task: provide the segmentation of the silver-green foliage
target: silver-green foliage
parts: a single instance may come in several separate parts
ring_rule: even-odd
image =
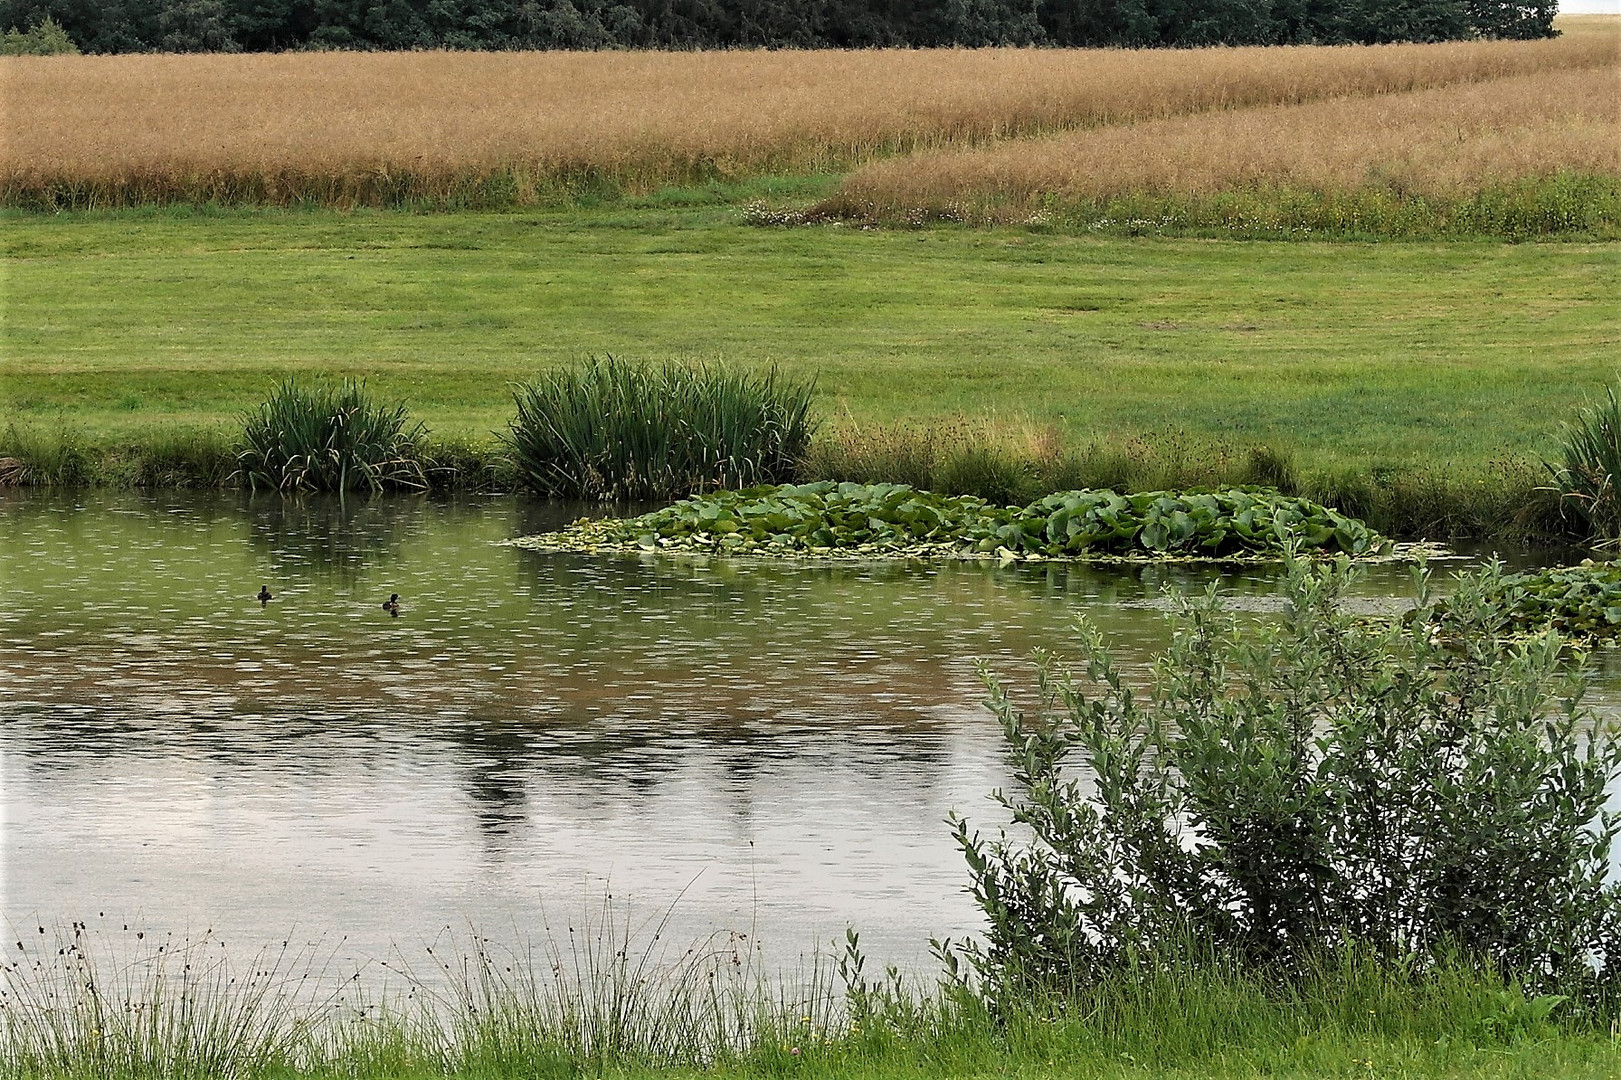
[[[427,430],[421,422],[411,422],[404,405],[387,406],[373,400],[361,381],[347,380],[339,386],[323,383],[308,387],[289,379],[278,386],[267,401],[246,414],[237,472],[252,487],[286,490],[333,491],[401,489],[422,490],[429,486],[421,461]]]
[[[810,413],[813,385],[784,377],[773,366],[758,374],[714,364],[626,362],[610,355],[549,372],[515,390],[517,413],[506,439],[513,453],[520,478],[534,490],[547,495],[611,500],[667,498],[716,487],[740,487],[789,479],[807,447],[815,426]]]
[[[1142,688],[1116,666],[1095,627],[1081,623],[1078,679],[1050,653],[1038,657],[1039,710],[1027,713],[988,670],[989,703],[1003,725],[1015,785],[996,797],[1025,831],[988,840],[960,819],[955,826],[989,930],[984,941],[942,947],[949,959],[966,962],[994,993],[1082,989],[1148,957],[1184,957],[1190,949],[1259,968],[1300,972],[1346,945],[1420,970],[1446,955],[1465,956],[1534,987],[1559,988],[1621,981],[1621,885],[1606,882],[1617,818],[1605,812],[1606,785],[1621,776],[1621,742],[1578,706],[1581,685],[1561,664],[1558,632],[1510,640],[1494,597],[1496,570],[1462,578],[1450,602],[1451,632],[1439,636],[1423,621],[1371,621],[1348,614],[1339,600],[1350,568],[1291,563],[1282,612],[1257,627],[1237,623],[1214,592],[1176,599],[1174,640]]]
[[[948,496],[898,485],[823,482],[708,493],[633,519],[605,524],[593,533],[602,541],[703,550],[817,551],[850,549],[876,553],[932,550],[1061,558],[1088,555],[1195,555],[1221,558],[1281,552],[1289,544],[1315,551],[1366,554],[1380,549],[1384,539],[1359,521],[1305,500],[1262,490],[1120,493],[1107,490],[1079,490],[1052,494],[1024,507],[1001,507],[970,496]]]

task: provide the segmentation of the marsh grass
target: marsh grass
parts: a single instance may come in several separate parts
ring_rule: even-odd
[[[737,487],[791,480],[815,427],[810,411],[814,384],[782,375],[773,365],[758,373],[716,364],[667,362],[660,364],[623,361],[609,355],[548,372],[513,390],[517,412],[506,437],[519,479],[532,490],[549,496],[617,501],[672,498],[712,488]]]
[[[1454,539],[1483,538],[1577,542],[1585,537],[1563,514],[1541,466],[1528,460],[1506,459],[1475,468],[1421,468],[1375,464],[1372,468],[1307,469],[1286,451],[1269,446],[1216,441],[1173,430],[1078,446],[1067,442],[1056,428],[1015,420],[990,421],[960,417],[948,422],[866,427],[846,423],[815,440],[801,464],[802,477],[871,483],[896,482],[951,495],[970,495],[1005,504],[1025,504],[1053,491],[1101,487],[1123,492],[1260,486],[1309,499],[1360,519],[1384,535],[1402,538]]]
[[[253,1075],[291,1066],[306,1055],[306,1042],[321,1012],[339,998],[326,971],[309,951],[288,947],[262,950],[243,964],[233,962],[222,941],[209,930],[193,938],[74,924],[66,928],[15,928],[0,963],[0,1063],[12,1077],[95,1077],[110,1080],[144,1080],[149,1077],[211,1078]]]
[[[425,424],[411,422],[404,404],[390,406],[374,401],[361,382],[349,380],[338,386],[322,383],[307,387],[289,379],[280,384],[264,403],[244,416],[242,447],[237,453],[238,475],[252,489],[334,491],[402,489],[424,491],[430,486],[421,461],[426,437]]]

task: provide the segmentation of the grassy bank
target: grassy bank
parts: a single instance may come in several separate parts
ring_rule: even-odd
[[[827,419],[806,464],[806,477],[896,482],[1020,503],[1048,490],[1095,486],[1153,489],[1204,483],[1271,483],[1362,516],[1392,535],[1496,529],[1524,513],[1560,422],[1614,376],[1615,266],[1609,244],[1218,242],[1063,235],[1038,228],[888,230],[751,228],[732,205],[739,192],[693,190],[626,207],[515,215],[163,210],[6,219],[7,304],[0,400],[0,456],[27,461],[36,481],[217,485],[234,468],[229,447],[243,416],[284,376],[363,376],[381,399],[404,402],[429,429],[428,455],[442,484],[499,488],[511,476],[494,439],[514,413],[510,384],[588,354],[718,359],[817,379],[816,411]],[[809,180],[774,189],[814,193]]]
[[[38,964],[31,973],[10,969],[12,997],[0,1008],[0,1067],[19,1080],[153,1080],[166,1076],[235,1077],[239,1080],[456,1080],[552,1077],[1013,1077],[1179,1078],[1342,1077],[1610,1077],[1621,1067],[1621,1048],[1605,1015],[1566,1001],[1530,998],[1511,983],[1460,968],[1406,976],[1371,964],[1342,964],[1289,983],[1222,969],[1125,973],[1060,1004],[994,1013],[964,993],[858,979],[851,993],[830,970],[803,986],[765,981],[746,959],[744,973],[729,972],[725,949],[671,971],[644,969],[633,946],[628,961],[575,969],[579,954],[509,953],[476,938],[477,956],[448,957],[452,982],[429,981],[391,1006],[363,991],[314,992],[296,967],[272,953],[250,977],[234,984],[217,948],[200,964],[200,951],[181,942],[169,962],[148,948],[145,961],[116,972],[104,970],[84,929],[58,965],[131,1006],[107,1013]]]
[[[487,440],[513,413],[509,383],[587,354],[610,352],[630,358],[713,357],[818,377],[818,407],[837,431],[986,422],[1075,449],[1179,432],[1195,443],[1276,447],[1307,469],[1486,471],[1494,461],[1544,453],[1552,428],[1613,375],[1616,272],[1609,245],[1258,243],[1086,238],[1027,229],[888,231],[749,228],[725,207],[508,215],[430,215],[248,212],[9,218],[6,223],[7,301],[0,411],[7,425],[74,436],[87,445],[145,444],[159,433],[226,431],[285,375],[365,376],[379,397],[405,401],[437,438]]]

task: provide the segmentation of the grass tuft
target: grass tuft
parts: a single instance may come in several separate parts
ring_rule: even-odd
[[[422,462],[426,431],[424,424],[410,422],[405,405],[386,406],[373,401],[362,383],[350,380],[336,387],[326,383],[307,388],[290,379],[279,385],[268,400],[245,416],[242,449],[238,452],[239,474],[253,490],[262,487],[281,490],[333,491],[401,489],[426,490],[429,486]]]
[[[714,364],[628,363],[610,355],[549,372],[514,389],[517,412],[506,438],[520,481],[540,494],[608,501],[671,498],[712,488],[736,488],[791,479],[815,428],[809,412],[814,384],[785,377],[773,365],[758,374]]]

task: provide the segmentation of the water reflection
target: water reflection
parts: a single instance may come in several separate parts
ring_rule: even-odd
[[[513,500],[322,500],[210,493],[0,494],[0,914],[68,919],[104,909],[161,923],[219,926],[248,941],[278,940],[292,927],[349,938],[346,947],[373,957],[449,923],[536,928],[550,911],[594,901],[606,883],[657,908],[684,892],[673,934],[753,926],[788,955],[856,924],[880,958],[924,962],[929,935],[964,933],[976,923],[943,819],[950,809],[986,813],[985,793],[1003,781],[995,726],[980,708],[975,656],[1016,675],[1033,645],[1060,641],[1082,611],[1137,662],[1164,644],[1162,586],[1218,581],[1237,605],[1263,612],[1278,594],[1272,574],[1162,568],[1108,571],[1061,565],[808,565],[535,554],[498,542],[568,522],[582,509]],[[1407,594],[1405,570],[1374,570],[1360,590],[1371,602]],[[398,619],[380,608],[390,592],[402,594]],[[253,595],[263,580],[277,597],[266,605]]]

